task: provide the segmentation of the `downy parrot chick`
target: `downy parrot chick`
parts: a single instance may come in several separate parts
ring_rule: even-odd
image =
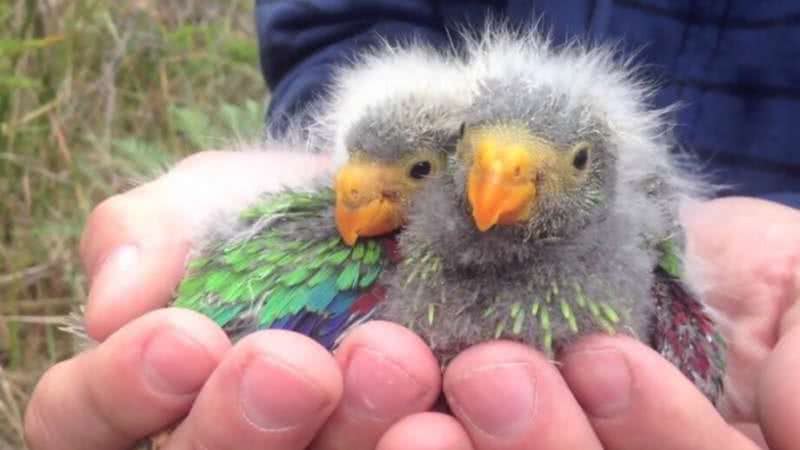
[[[405,223],[409,205],[428,179],[444,171],[448,154],[453,152],[468,98],[465,94],[469,81],[468,72],[451,57],[419,45],[401,48],[387,46],[362,57],[336,77],[329,101],[322,106],[310,138],[302,137],[286,144],[287,137],[277,143],[282,148],[325,142],[324,150],[332,146],[339,166],[335,176],[311,182],[306,186],[264,194],[230,224],[222,220],[192,257],[187,275],[181,284],[174,305],[195,310],[213,318],[234,339],[263,328],[283,328],[306,334],[332,350],[349,328],[371,317],[375,305],[385,297],[384,277],[396,267],[395,232]],[[302,129],[294,135],[305,136]]]
[[[428,341],[444,363],[470,344],[501,337],[530,343],[550,355],[583,334],[598,332],[629,334],[653,346],[681,369],[714,401],[722,391],[723,346],[702,306],[683,283],[680,265],[683,240],[677,214],[681,199],[699,197],[704,186],[684,170],[670,151],[673,147],[665,111],[648,109],[649,85],[638,79],[628,64],[616,62],[611,51],[576,46],[556,50],[539,35],[489,29],[482,40],[470,41],[470,69],[476,78],[477,91],[446,175],[430,181],[410,212],[410,222],[400,239],[404,263],[393,277],[389,301],[382,306],[379,317],[408,325]]]
[[[323,151],[332,151],[339,167],[334,175],[310,181],[306,186],[265,193],[234,218],[224,218],[213,224],[202,244],[193,251],[187,272],[171,305],[195,310],[213,319],[234,340],[261,329],[278,328],[304,333],[332,351],[351,328],[370,318],[386,295],[385,278],[397,267],[396,232],[406,221],[409,206],[428,179],[444,171],[448,154],[453,152],[468,98],[469,76],[454,57],[417,44],[396,48],[388,45],[363,55],[337,73],[328,98],[318,108],[309,134],[307,127],[294,126],[286,136],[269,140],[264,146],[267,151],[271,148]],[[168,433],[151,440],[151,448],[158,449]]]

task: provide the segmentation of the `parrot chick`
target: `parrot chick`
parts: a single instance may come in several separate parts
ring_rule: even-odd
[[[314,180],[306,186],[264,194],[232,221],[219,221],[192,256],[187,274],[179,287],[173,305],[198,311],[210,317],[235,340],[259,329],[280,328],[301,332],[332,350],[351,327],[370,318],[375,305],[385,297],[384,276],[393,270],[396,261],[395,232],[405,223],[410,203],[428,179],[444,171],[448,153],[454,151],[460,122],[470,99],[465,94],[469,79],[463,67],[447,55],[419,45],[403,48],[386,46],[360,57],[354,64],[339,69],[327,101],[321,105],[309,138],[305,128],[267,145],[288,148],[307,146],[309,142],[333,147],[338,166],[335,176]]]
[[[211,227],[203,243],[192,252],[188,269],[171,305],[198,311],[214,320],[234,341],[254,331],[265,329],[285,329],[303,333],[333,351],[350,329],[373,316],[375,306],[386,297],[385,279],[396,267],[396,231],[405,223],[410,203],[427,181],[444,171],[448,153],[452,153],[469,99],[469,76],[457,58],[422,45],[391,46],[387,44],[358,56],[352,64],[338,68],[326,99],[317,104],[309,127],[304,122],[291,127],[285,136],[270,139],[263,147],[307,149],[332,152],[338,169],[335,175],[313,180],[306,186],[265,193],[233,220],[223,218]],[[164,443],[166,434],[150,440],[150,449],[158,449]]]
[[[427,340],[444,364],[468,345],[502,337],[529,343],[551,355],[580,336],[596,332],[630,334],[656,348],[689,376],[711,400],[721,393],[724,366],[722,345],[702,306],[684,285],[681,278],[682,233],[677,214],[681,199],[699,197],[706,187],[683,168],[673,153],[666,111],[648,108],[652,92],[627,63],[617,63],[609,50],[577,46],[555,49],[537,33],[515,33],[505,29],[488,29],[480,40],[468,41],[469,65],[478,86],[446,175],[430,181],[418,196],[399,244],[405,261],[393,275],[388,301],[381,306],[378,317],[407,325]]]

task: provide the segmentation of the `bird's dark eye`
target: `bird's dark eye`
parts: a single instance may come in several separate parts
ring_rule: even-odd
[[[588,146],[582,146],[574,153],[573,165],[576,169],[580,170],[584,170],[587,165],[589,154],[589,150]]]
[[[430,174],[432,167],[430,161],[421,161],[415,163],[411,168],[409,172],[409,177],[416,179],[422,179]]]

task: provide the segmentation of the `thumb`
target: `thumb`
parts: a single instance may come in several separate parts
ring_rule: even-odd
[[[167,303],[183,274],[185,261],[193,241],[208,224],[209,220],[219,214],[232,213],[251,201],[261,192],[275,190],[285,185],[297,185],[327,170],[331,166],[329,156],[276,150],[272,151],[202,152],[185,159],[166,175],[125,193],[114,196],[100,203],[89,216],[81,242],[81,259],[91,281],[86,309],[86,325],[89,335],[96,340],[103,340],[127,322]]]
[[[800,374],[800,324],[800,271],[799,269],[794,291],[794,302],[782,318],[778,341],[773,350],[766,360],[765,367],[758,384],[758,418],[765,438],[770,448],[781,449],[795,448],[800,437],[797,425],[800,421],[800,385],[796,382]]]

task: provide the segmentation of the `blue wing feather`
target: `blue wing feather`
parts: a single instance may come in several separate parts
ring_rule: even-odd
[[[238,232],[231,241],[213,240],[199,257],[191,262],[187,278],[182,282],[173,305],[192,309],[210,317],[235,339],[258,330],[272,328],[292,330],[308,335],[331,348],[348,327],[370,313],[378,296],[374,290],[386,268],[395,264],[390,250],[393,238],[368,238],[361,240],[353,247],[347,246],[331,228],[331,234],[303,242],[296,240],[297,229],[307,224],[317,230],[321,220],[330,220],[329,214],[334,198],[330,189],[315,194],[292,193],[269,195],[241,216],[243,226],[252,226],[243,240]],[[280,214],[277,220],[262,220]]]

